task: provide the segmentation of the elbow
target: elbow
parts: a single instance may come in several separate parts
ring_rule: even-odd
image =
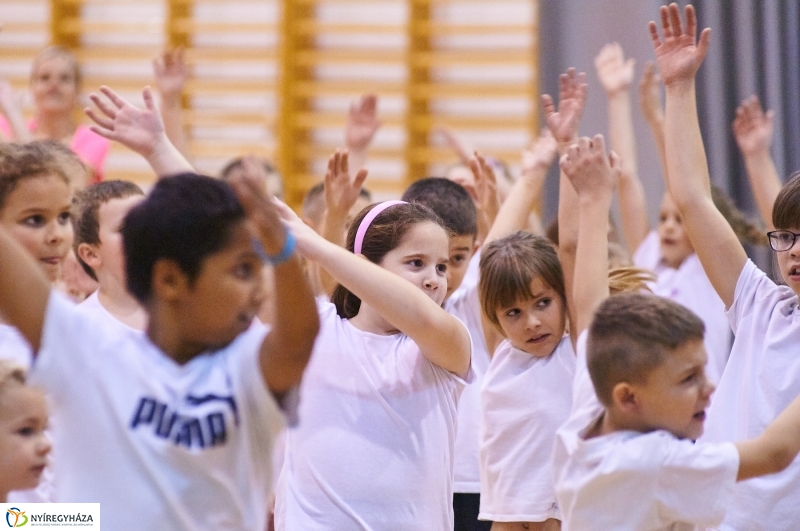
[[[786,445],[781,445],[781,446],[772,450],[769,457],[770,461],[773,466],[773,473],[778,473],[789,467],[794,460],[798,451],[794,451]]]

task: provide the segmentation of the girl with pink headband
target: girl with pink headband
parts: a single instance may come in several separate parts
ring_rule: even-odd
[[[275,523],[278,530],[319,529],[453,529],[452,483],[458,400],[465,385],[472,380],[470,335],[463,324],[441,308],[447,290],[448,235],[437,216],[425,206],[392,200],[366,208],[355,219],[348,233],[346,250],[321,238],[286,207],[283,216],[296,238],[298,252],[328,271],[339,283],[330,302],[319,302],[321,330],[300,388],[299,424],[287,431],[285,460],[276,495]]]

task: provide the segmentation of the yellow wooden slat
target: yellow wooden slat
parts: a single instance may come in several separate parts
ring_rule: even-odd
[[[440,147],[430,146],[411,150],[410,157],[413,161],[426,163],[437,162],[453,162],[456,157],[452,149],[445,147]],[[480,149],[481,155],[495,157],[500,160],[513,162],[520,159],[522,150],[498,149]]]
[[[189,150],[192,156],[197,157],[220,158],[231,158],[238,157],[249,154],[271,158],[275,151],[274,146],[268,146],[258,143],[246,142],[214,141],[201,141],[193,140],[189,146]]]
[[[358,64],[369,63],[392,64],[401,63],[405,58],[405,52],[402,50],[391,50],[353,48],[349,49],[345,48],[337,48],[325,50],[311,50],[297,53],[295,63],[302,66],[316,66],[324,63],[331,64]]]
[[[412,128],[425,130],[431,129],[437,126],[445,126],[456,129],[471,129],[475,130],[482,129],[497,130],[501,129],[524,128],[530,123],[530,115],[522,115],[515,115],[499,116],[495,115],[489,116],[447,116],[435,115],[419,117],[412,117],[411,124]]]
[[[148,62],[162,50],[158,47],[132,46],[106,45],[86,47],[74,51],[80,62],[90,61],[113,60],[139,60]]]
[[[75,35],[80,35],[88,33],[107,34],[134,33],[147,33],[160,34],[163,30],[163,24],[156,22],[107,22],[89,21],[73,18],[60,21],[60,31],[66,34]]]
[[[300,35],[311,36],[316,37],[323,34],[334,35],[373,34],[382,35],[404,35],[406,30],[405,25],[377,23],[373,24],[341,23],[312,20],[305,20],[297,22],[297,30]]]
[[[4,46],[0,48],[0,59],[21,60],[28,60],[32,59],[41,51],[41,47],[25,46]]]
[[[253,22],[221,22],[197,21],[186,18],[182,18],[174,21],[170,24],[171,31],[184,34],[215,34],[238,33],[257,33],[270,34],[277,31],[277,25],[273,23]]]
[[[13,33],[26,33],[42,31],[47,31],[48,27],[47,22],[43,21],[42,22],[24,21],[12,21],[4,20],[2,24],[2,34],[7,35]]]
[[[531,35],[535,28],[530,24],[460,24],[446,23],[434,21],[423,22],[416,27],[414,31],[421,35],[440,36],[448,36],[509,35]]]
[[[344,129],[347,121],[347,117],[345,113],[338,113],[322,112],[318,113],[312,112],[301,112],[293,114],[293,126],[299,129],[330,128],[334,127]],[[404,122],[404,116],[399,114],[387,114],[381,113],[380,120],[383,127],[390,127],[401,126]]]
[[[443,67],[467,65],[472,66],[482,65],[489,66],[505,66],[514,65],[527,66],[531,64],[533,55],[529,47],[489,50],[441,50],[417,54],[410,60],[413,65],[419,67]]]
[[[253,112],[240,112],[215,109],[191,109],[184,112],[183,119],[186,125],[203,126],[224,126],[247,125],[261,125],[274,127],[276,117],[272,114]]]
[[[421,83],[410,88],[410,94],[411,98],[430,99],[451,97],[452,98],[497,98],[520,97],[530,97],[533,89],[531,83],[527,82],[519,83],[461,83],[450,82],[446,83]]]
[[[395,96],[400,95],[404,92],[405,85],[399,82],[385,81],[310,81],[298,83],[295,90],[295,95],[306,97],[317,97],[325,95],[352,96],[367,93],[375,93],[384,96]]]
[[[200,79],[191,79],[186,82],[185,89],[186,94],[195,95],[202,93],[227,94],[233,95],[238,93],[257,94],[265,94],[274,91],[276,86],[275,81],[255,79],[251,80],[237,78],[204,78]]]
[[[277,56],[277,51],[274,47],[268,46],[232,46],[230,47],[202,47],[190,48],[185,51],[185,55],[187,62],[192,63],[201,62],[226,62],[230,61],[245,62],[270,62],[275,60]]]

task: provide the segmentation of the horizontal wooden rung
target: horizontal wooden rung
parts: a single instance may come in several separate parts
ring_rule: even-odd
[[[298,34],[305,36],[318,36],[322,34],[339,35],[367,34],[376,35],[405,35],[407,31],[406,26],[401,24],[369,24],[347,23],[324,22],[315,20],[303,20],[298,22],[296,26]]]
[[[392,50],[352,48],[353,49],[340,49],[318,50],[302,51],[297,53],[295,61],[299,66],[312,66],[326,63],[339,64],[385,63],[394,64],[404,64],[406,57],[406,52],[402,49]]]
[[[190,95],[195,95],[199,93],[229,94],[243,93],[254,94],[252,93],[263,94],[274,92],[276,88],[275,82],[270,80],[250,80],[226,78],[203,78],[201,79],[192,79],[188,80],[185,86],[185,92]]]
[[[398,95],[402,94],[405,89],[405,84],[396,82],[380,82],[372,80],[368,81],[320,81],[312,82],[308,81],[298,83],[294,91],[294,95],[302,97],[318,97],[330,95],[358,95],[366,93],[375,93],[381,96]]]
[[[183,113],[183,121],[188,126],[226,126],[249,125],[262,125],[270,127],[274,127],[275,121],[275,116],[271,114],[252,112],[217,110],[188,110]]]
[[[171,23],[169,28],[172,32],[180,34],[215,34],[238,33],[256,33],[273,34],[278,31],[278,27],[275,23],[253,22],[249,22],[245,20],[240,22],[220,22],[198,21],[187,18],[178,18]]]

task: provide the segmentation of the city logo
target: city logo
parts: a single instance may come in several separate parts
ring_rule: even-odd
[[[18,508],[14,507],[7,509],[6,519],[8,526],[13,528],[25,526],[28,522],[28,518],[23,511]],[[12,521],[12,515],[13,517],[13,524]]]

